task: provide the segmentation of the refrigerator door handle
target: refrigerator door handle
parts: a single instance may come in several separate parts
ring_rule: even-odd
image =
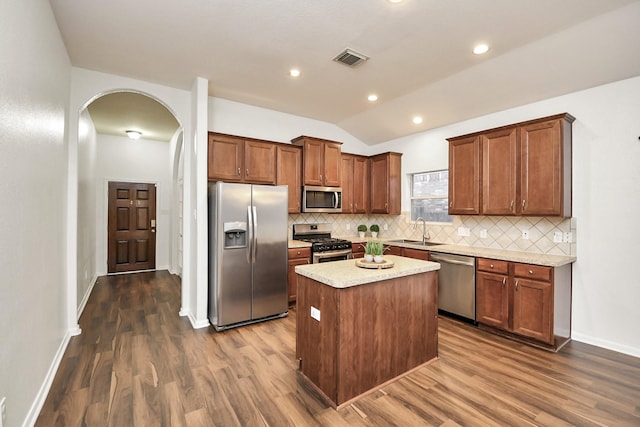
[[[252,225],[253,231],[252,254],[252,262],[255,263],[257,258],[257,248],[258,244],[257,237],[258,227],[257,210],[255,206],[252,206],[253,216],[253,220]]]
[[[252,263],[252,255],[254,240],[253,216],[252,206],[247,206],[248,226],[248,240],[246,248],[247,263]]]

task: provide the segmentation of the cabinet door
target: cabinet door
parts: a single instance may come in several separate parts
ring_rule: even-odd
[[[370,191],[369,176],[369,160],[365,157],[354,156],[353,175],[353,213],[368,213],[370,209],[369,206],[369,195]]]
[[[277,145],[277,174],[276,185],[288,185],[288,213],[300,213],[301,207],[301,192],[302,180],[301,176],[302,170],[302,153],[301,148],[295,146]]]
[[[354,193],[354,156],[343,154],[341,162],[342,164],[342,180],[341,184],[342,190],[342,213],[354,213],[354,207],[353,197]]]
[[[420,249],[407,248],[403,248],[403,256],[411,258],[423,260],[428,261],[429,259],[429,251],[419,250]]]
[[[304,185],[320,186],[324,186],[323,172],[324,143],[319,141],[305,140],[304,142],[303,163]]]
[[[525,279],[515,278],[514,283],[513,314],[513,332],[525,336],[550,344],[554,344],[552,308],[553,304],[551,288],[551,283]]]
[[[388,250],[385,253],[385,254],[401,256],[403,255],[403,248],[398,246],[394,246],[390,245],[392,246],[388,246]]]
[[[478,322],[495,327],[503,329],[508,329],[509,307],[507,276],[483,272],[477,272],[476,279],[476,317]]]
[[[480,176],[481,172],[480,157],[480,138],[477,136],[455,140],[450,140],[449,145],[449,215],[458,215],[480,214]]]
[[[400,173],[401,175],[401,154],[397,153],[385,153],[371,158],[371,172],[370,176],[371,196],[371,213],[400,214],[401,192]]]
[[[253,183],[274,185],[276,182],[276,144],[272,143],[246,140],[244,149],[245,169],[244,174],[245,181]]]
[[[515,127],[486,134],[481,137],[482,151],[482,214],[515,215],[517,173],[516,172],[516,164],[517,132]]]
[[[562,210],[563,204],[562,196],[563,192],[562,167],[563,163],[561,139],[561,120],[553,120],[534,124],[519,128],[521,158],[520,162],[521,174],[520,181],[521,199],[518,208],[522,215],[558,216],[564,214]]]
[[[244,139],[221,135],[209,135],[208,144],[208,178],[211,180],[236,181],[242,181],[243,177]]]
[[[309,259],[299,258],[301,259],[288,259],[288,299],[289,303],[295,302],[297,297],[297,275],[295,272],[295,266],[300,265],[304,265],[309,264]]]
[[[340,144],[324,143],[323,154],[323,178],[325,186],[338,187],[341,185],[341,173],[342,169],[341,160],[341,148]]]

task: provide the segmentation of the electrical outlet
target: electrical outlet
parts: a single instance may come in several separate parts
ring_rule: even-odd
[[[553,235],[553,242],[556,243],[562,243],[563,239],[563,233],[560,231],[555,231]]]
[[[485,229],[481,229],[480,232],[480,238],[487,238],[487,230]]]
[[[527,229],[523,230],[522,231],[522,239],[528,240],[529,238],[529,230]]]
[[[388,224],[384,223],[386,224],[383,224],[383,230],[386,230],[384,231],[388,230]]]
[[[3,397],[0,401],[0,427],[2,427],[7,424],[6,423],[6,397]]]
[[[310,311],[310,315],[311,317],[319,322],[320,320],[321,314],[320,310],[315,307],[311,306]]]
[[[563,242],[566,243],[572,243],[572,233],[570,232],[564,232],[563,235]]]
[[[470,236],[470,229],[467,227],[458,227],[458,235],[463,237],[467,237]]]
[[[346,225],[346,230],[350,230],[350,225],[348,222]]]

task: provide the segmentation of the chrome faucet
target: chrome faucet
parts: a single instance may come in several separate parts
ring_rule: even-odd
[[[422,221],[423,226],[422,237],[422,242],[424,245],[428,239],[429,241],[430,237],[430,236],[428,232],[426,232],[426,222],[422,217],[418,217],[415,222],[413,227],[414,231],[417,227],[419,221]]]

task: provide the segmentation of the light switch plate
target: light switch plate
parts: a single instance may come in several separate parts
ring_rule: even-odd
[[[481,229],[480,232],[480,238],[487,238],[487,230],[485,229]]]
[[[310,315],[311,317],[319,322],[321,317],[321,313],[320,310],[313,306],[311,306],[310,311]]]
[[[560,231],[555,231],[553,235],[553,242],[556,243],[562,243],[563,239],[563,233]]]
[[[458,235],[463,237],[467,237],[470,236],[470,229],[467,227],[458,227]]]
[[[563,235],[563,242],[566,243],[572,243],[572,241],[573,237],[571,232],[564,232]]]

